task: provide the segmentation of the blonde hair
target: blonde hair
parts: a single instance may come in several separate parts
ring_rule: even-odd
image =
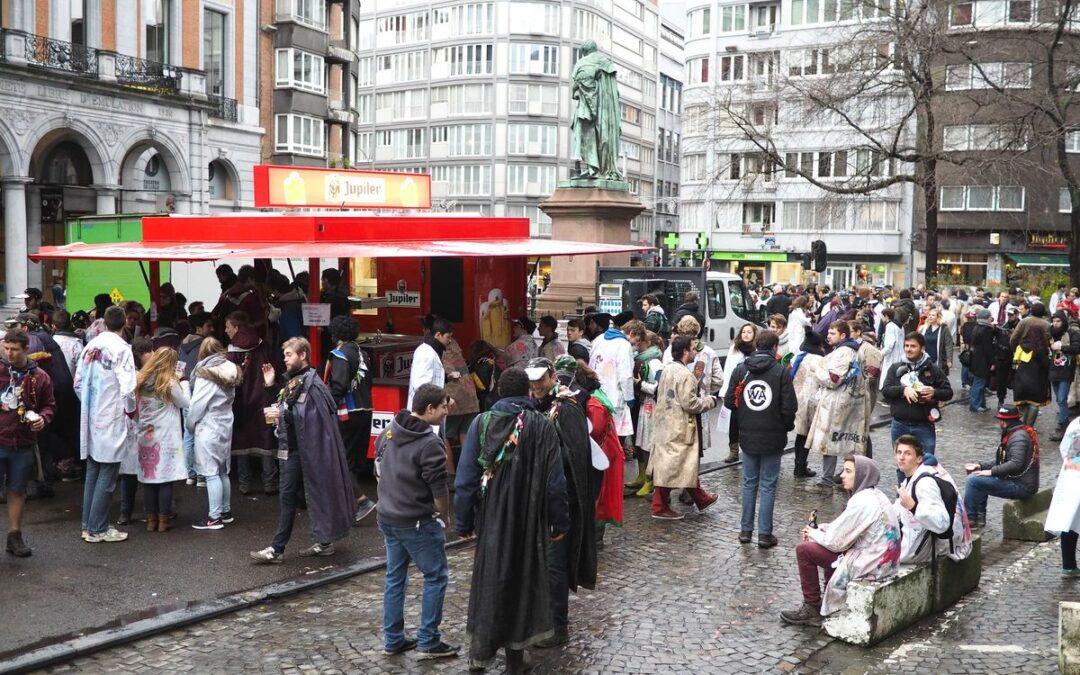
[[[153,396],[167,403],[172,403],[171,386],[180,379],[176,372],[176,366],[178,362],[178,352],[168,347],[161,347],[151,353],[137,375],[137,391],[141,391],[150,382],[153,386]]]
[[[701,326],[695,317],[688,315],[681,318],[676,325],[675,332],[681,335],[686,335],[697,338],[701,331]]]
[[[213,337],[205,337],[201,343],[197,355],[197,359],[201,361],[211,355],[221,353],[225,351],[225,348],[220,341]]]
[[[295,337],[287,340],[283,343],[282,348],[284,350],[288,349],[297,354],[303,353],[306,360],[310,361],[311,357],[311,346],[309,342],[306,338],[299,337]]]

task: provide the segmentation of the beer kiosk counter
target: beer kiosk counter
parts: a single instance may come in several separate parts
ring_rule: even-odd
[[[428,175],[256,166],[256,205],[269,207],[330,206],[361,208],[369,211],[255,211],[228,214],[144,216],[140,242],[45,246],[29,256],[33,260],[124,260],[148,262],[151,299],[157,301],[161,262],[179,263],[238,259],[308,258],[309,298],[319,298],[320,259],[336,259],[360,308],[354,310],[374,377],[373,434],[378,434],[392,416],[405,405],[412,354],[422,336],[421,318],[431,311],[450,321],[463,351],[477,338],[501,348],[509,344],[511,319],[526,315],[527,264],[539,258],[638,251],[645,247],[628,243],[624,245],[529,238],[529,219],[488,217],[415,211],[387,214],[370,211],[375,208],[430,208],[430,179]],[[312,305],[304,311],[315,364],[322,363],[320,332],[327,313]],[[307,196],[299,189],[296,176],[302,177]]]

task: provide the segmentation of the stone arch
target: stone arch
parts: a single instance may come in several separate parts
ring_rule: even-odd
[[[192,191],[190,171],[184,160],[185,155],[177,144],[164,134],[146,128],[135,131],[125,136],[117,146],[124,149],[117,162],[119,168],[118,181],[128,189],[142,190],[141,186],[130,186],[125,184],[125,179],[130,179],[133,170],[143,168],[155,152],[160,161],[168,171],[169,181],[168,191],[181,195],[190,195]]]
[[[26,175],[23,171],[24,163],[18,142],[6,123],[0,118],[0,177],[19,176]]]
[[[211,160],[207,166],[207,192],[211,200],[221,200],[233,202],[240,202],[240,176],[234,164],[225,157],[218,157]]]
[[[85,154],[90,167],[92,183],[96,185],[112,185],[115,181],[115,173],[111,164],[108,160],[108,146],[98,131],[82,120],[76,118],[60,117],[45,121],[31,134],[32,142],[28,145],[32,150],[24,174],[36,178],[42,174],[43,168],[42,163],[50,150],[59,143],[69,141],[78,145]]]

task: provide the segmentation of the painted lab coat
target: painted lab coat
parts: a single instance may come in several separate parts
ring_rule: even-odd
[[[633,376],[634,368],[634,351],[627,338],[607,338],[600,336],[594,341],[590,357],[590,366],[596,373],[602,389],[615,408],[615,412],[613,416],[617,435],[621,438],[628,436],[632,436],[634,432],[629,407],[626,402],[635,399]]]
[[[933,539],[932,533],[944,533],[949,527],[949,516],[938,485],[932,478],[924,478],[916,484],[917,507],[914,513],[902,506],[898,498],[892,503],[902,531],[900,564],[926,563],[931,560],[931,545],[935,544],[939,555],[950,555],[950,544],[947,540]],[[955,545],[964,539],[963,534],[968,526],[964,517],[962,499],[958,499],[957,510],[953,522],[954,544],[951,557],[958,560],[966,558],[971,548],[969,533],[966,538],[967,546]],[[939,467],[920,465],[912,476],[903,482],[902,486],[908,488],[921,475],[937,475],[956,486],[950,475]]]
[[[138,454],[138,478],[140,483],[161,484],[187,479],[187,469],[185,461],[181,414],[190,405],[190,394],[187,382],[176,382],[169,388],[172,400],[168,403],[158,398],[144,388],[137,398],[136,435]]]
[[[413,397],[417,389],[424,384],[433,384],[440,387],[445,386],[445,371],[440,357],[433,347],[425,343],[421,343],[414,352],[411,366],[406,408],[411,410]]]
[[[200,476],[228,475],[230,462],[232,430],[234,419],[233,404],[236,388],[240,381],[241,373],[240,368],[221,355],[212,355],[196,364],[192,376],[193,380],[191,401],[185,420],[186,429],[194,435],[195,472]]]
[[[1080,532],[1080,418],[1075,418],[1069,424],[1059,447],[1063,464],[1058,476],[1044,529],[1052,534],[1061,534],[1069,531]]]
[[[722,398],[729,373],[727,365],[722,365],[716,352],[709,346],[701,341],[701,348],[690,367],[699,384],[698,391],[699,396],[715,395]],[[730,419],[730,411],[719,404],[717,407],[703,414],[701,418],[703,451],[708,451],[712,444],[712,431],[714,427],[723,435],[719,442],[725,442]],[[662,356],[664,366],[673,362],[669,345]],[[739,351],[739,363],[745,357]],[[729,352],[728,360],[732,358]]]
[[[904,333],[902,328],[894,322],[889,321],[885,328],[881,351],[882,358],[881,365],[881,373],[886,374],[894,363],[901,362],[904,358],[903,346],[904,340]],[[882,375],[879,380],[878,385],[879,391],[883,386],[886,378]]]
[[[80,437],[80,454],[82,459],[91,458],[100,463],[121,463],[123,473],[135,473],[136,452],[133,421],[129,415],[134,413],[136,380],[137,372],[130,347],[118,334],[106,331],[91,340],[81,352],[74,379],[74,389],[81,402]]]

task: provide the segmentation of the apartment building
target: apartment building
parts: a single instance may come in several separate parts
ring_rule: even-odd
[[[1068,272],[1070,198],[1058,166],[1055,144],[1060,137],[1025,100],[1048,100],[1046,50],[1037,46],[1052,38],[1060,9],[1053,3],[1034,3],[1027,0],[976,0],[952,4],[949,15],[950,32],[965,48],[940,58],[944,87],[934,111],[940,122],[941,146],[964,164],[939,163],[939,276],[975,283],[1011,283],[1025,270]],[[1080,38],[1072,30],[1063,35],[1057,77],[1075,79],[1072,62]],[[1066,140],[1066,150],[1073,173],[1080,172],[1080,131],[1069,131]],[[1080,109],[1065,112],[1073,123],[1080,123]]]
[[[708,257],[713,268],[741,273],[748,281],[789,283],[818,278],[801,270],[801,256],[817,238],[826,242],[830,265],[820,280],[832,285],[905,283],[911,272],[913,205],[913,188],[909,185],[895,185],[867,196],[839,197],[813,185],[769,159],[728,116],[737,109],[740,120],[768,130],[776,148],[784,154],[786,165],[803,167],[821,181],[844,181],[848,176],[882,173],[888,169],[872,151],[861,146],[861,138],[841,125],[803,117],[802,107],[777,92],[790,78],[810,78],[829,73],[828,53],[846,35],[842,28],[871,18],[863,4],[812,0],[765,0],[754,2],[691,0],[687,5],[685,52],[686,69],[680,198],[680,258],[686,263],[700,264]]]
[[[622,111],[621,162],[633,190],[650,208],[655,198],[660,19],[654,2],[637,0],[448,2],[407,0],[375,0],[360,7],[356,96],[351,100],[358,126],[347,144],[349,161],[356,166],[432,173],[437,209],[530,218],[534,236],[550,236],[551,223],[537,205],[575,170],[569,121],[573,110],[568,79],[582,43],[591,38],[617,65]],[[631,237],[651,242],[654,214],[651,208],[633,221]]]
[[[660,263],[671,264],[671,252],[677,249],[679,222],[680,151],[682,132],[682,90],[685,71],[684,40],[681,30],[665,19],[661,23],[659,80],[657,88],[659,97],[656,159],[655,208],[651,232],[641,238],[657,246]]]
[[[0,73],[0,197],[4,218],[4,257],[2,274],[8,309],[18,304],[9,298],[29,285],[46,288],[63,281],[64,265],[31,265],[26,258],[42,244],[65,244],[64,220],[80,215],[152,212],[202,213],[237,209],[252,203],[251,168],[258,160],[262,129],[259,125],[256,54],[258,30],[257,4],[248,0],[132,0],[126,3],[97,0],[10,0],[3,3]]]

